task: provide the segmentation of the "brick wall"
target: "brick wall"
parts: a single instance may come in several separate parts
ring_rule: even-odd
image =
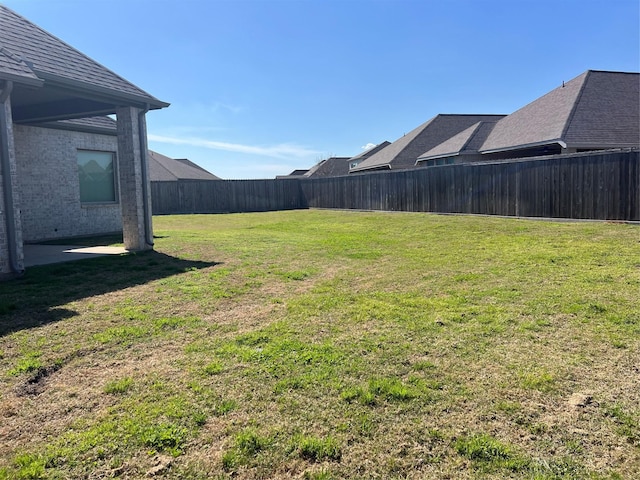
[[[113,136],[19,125],[14,125],[15,146],[23,235],[24,242],[32,242],[51,239],[122,231],[122,218],[120,204],[98,205],[81,205],[80,200],[80,192],[76,153],[78,149],[108,151],[117,152],[117,137]]]

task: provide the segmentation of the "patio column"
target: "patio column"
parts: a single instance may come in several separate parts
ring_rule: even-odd
[[[151,213],[151,200],[147,161],[147,145],[145,111],[134,107],[118,107],[117,113],[118,157],[118,166],[123,227],[123,236],[125,247],[130,250],[148,250],[153,248],[153,239]]]
[[[10,97],[12,82],[6,81],[0,84],[0,276],[4,277],[22,274],[24,270],[24,262],[19,200],[17,185],[16,160]]]

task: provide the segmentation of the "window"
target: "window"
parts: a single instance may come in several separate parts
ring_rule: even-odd
[[[117,201],[116,196],[116,188],[114,162],[115,156],[113,152],[87,151],[79,150],[77,156],[78,167],[80,186],[80,197],[81,203],[114,203]]]

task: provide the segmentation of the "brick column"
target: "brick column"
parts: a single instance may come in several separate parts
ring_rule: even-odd
[[[120,197],[123,225],[123,235],[125,247],[130,250],[148,250],[153,248],[152,241],[151,207],[150,188],[148,175],[143,178],[143,168],[148,171],[146,166],[147,156],[146,124],[144,115],[140,116],[142,110],[132,107],[118,107],[117,112],[118,160],[118,166],[120,189]],[[146,187],[142,186],[146,180]]]
[[[24,261],[19,199],[17,184],[16,161],[10,98],[10,95],[2,95],[5,88],[11,88],[6,81],[4,87],[0,88],[0,100],[5,97],[4,101],[0,101],[0,244],[0,276],[21,274],[24,269]],[[10,177],[9,181],[5,178],[6,174]]]

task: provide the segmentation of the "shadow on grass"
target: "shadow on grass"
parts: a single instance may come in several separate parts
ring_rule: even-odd
[[[206,268],[217,265],[217,262],[206,262],[186,260],[173,257],[154,251],[148,251],[119,256],[108,256],[64,263],[30,267],[20,279],[0,283],[0,336],[17,331],[51,323],[78,315],[75,311],[59,307],[70,302],[147,283],[154,280],[179,274],[189,270]]]

